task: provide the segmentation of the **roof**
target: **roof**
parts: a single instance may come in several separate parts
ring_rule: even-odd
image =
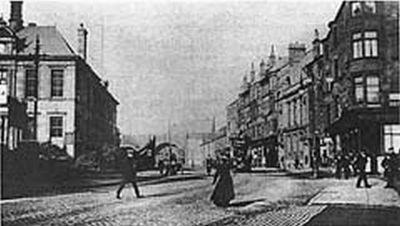
[[[64,38],[61,34],[56,28],[55,26],[28,26],[23,29],[17,33],[18,38],[25,41],[25,48],[21,50],[21,54],[35,54],[35,44],[37,36],[39,37],[40,45],[40,53],[50,55],[65,55],[74,56],[76,55],[71,47]]]
[[[268,71],[273,71],[278,70],[285,66],[287,63],[288,65],[289,60],[288,56],[283,56],[285,57],[277,57],[277,58],[274,65],[272,67],[268,68]]]

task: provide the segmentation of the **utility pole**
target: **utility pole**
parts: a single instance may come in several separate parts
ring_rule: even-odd
[[[33,99],[34,105],[34,139],[37,140],[37,126],[38,108],[38,101],[39,93],[38,87],[39,75],[39,71],[40,45],[39,35],[36,36],[35,51],[34,60],[36,81],[35,82],[36,89],[35,96]]]

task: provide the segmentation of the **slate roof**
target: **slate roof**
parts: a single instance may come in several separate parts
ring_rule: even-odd
[[[61,34],[56,28],[55,26],[28,26],[23,29],[17,33],[17,36],[25,42],[25,48],[19,54],[35,54],[35,44],[37,35],[39,35],[40,45],[40,53],[42,54],[64,56],[72,56],[76,55],[71,47],[64,38]]]

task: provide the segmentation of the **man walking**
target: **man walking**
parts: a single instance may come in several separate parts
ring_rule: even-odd
[[[365,169],[367,161],[366,151],[365,150],[361,150],[355,162],[355,165],[358,170],[359,177],[358,178],[356,186],[358,188],[360,188],[361,182],[363,181],[366,188],[370,188],[371,186],[368,184],[367,177]]]
[[[127,183],[131,183],[134,189],[137,198],[141,198],[140,193],[136,181],[137,183],[137,154],[135,157],[135,153],[133,149],[128,149],[127,151],[126,149],[121,163],[121,169],[123,178],[117,191],[116,195],[117,199],[121,199],[120,195],[124,187]]]

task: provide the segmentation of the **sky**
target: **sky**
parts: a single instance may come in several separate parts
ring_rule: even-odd
[[[336,0],[322,1],[239,1],[205,0],[177,1],[157,0],[137,1],[117,0],[111,1],[79,0],[25,0],[23,4],[23,19],[25,23],[34,22],[39,25],[55,25],[74,49],[77,49],[77,27],[82,22],[89,31],[88,62],[98,73],[101,78],[110,82],[110,91],[120,103],[118,107],[118,126],[123,134],[157,134],[167,132],[168,128],[180,132],[210,132],[214,116],[217,126],[223,126],[226,121],[226,106],[236,98],[244,75],[249,73],[252,61],[257,67],[262,59],[266,59],[270,52],[271,45],[275,46],[277,55],[286,57],[288,44],[297,41],[304,43],[309,48],[314,35],[314,29],[318,29],[322,37],[326,34],[328,22],[334,19],[341,2]],[[0,5],[0,12],[8,21],[10,4],[8,0],[1,0]]]

